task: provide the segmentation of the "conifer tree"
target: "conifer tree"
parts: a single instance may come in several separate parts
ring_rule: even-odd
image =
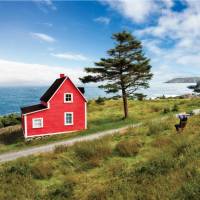
[[[193,92],[198,93],[200,93],[200,81],[197,81],[196,85],[188,86],[188,88],[193,90]]]
[[[153,74],[151,72],[151,65],[149,64],[150,60],[144,55],[142,45],[140,41],[135,38],[132,34],[126,31],[124,31],[117,33],[113,34],[112,38],[115,42],[115,47],[107,51],[108,55],[108,58],[101,58],[100,61],[95,63],[95,67],[89,67],[84,70],[89,74],[86,76],[79,79],[84,83],[95,82],[103,82],[99,87],[104,89],[108,93],[117,93],[123,100],[124,118],[128,118],[128,98],[135,95],[134,94],[137,90],[143,88],[148,88],[149,86],[148,81],[152,78]]]

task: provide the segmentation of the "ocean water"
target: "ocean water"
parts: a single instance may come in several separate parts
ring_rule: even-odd
[[[46,90],[49,87],[0,87],[0,115],[3,115],[11,113],[16,113],[20,112],[20,107],[27,106],[39,103],[39,100],[42,95]],[[167,84],[163,83],[163,84],[156,85],[156,84],[152,85],[149,89],[138,92],[142,92],[145,94],[149,97],[153,98],[164,95],[167,96],[175,96],[188,93],[189,93],[193,92],[187,88],[188,84]],[[86,87],[85,90],[85,95],[87,99],[97,98],[99,96],[111,96],[109,95],[108,95],[102,90],[96,87]]]

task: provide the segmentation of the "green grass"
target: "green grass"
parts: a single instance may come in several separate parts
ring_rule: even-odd
[[[122,127],[126,125],[140,122],[144,122],[147,120],[172,114],[177,113],[172,110],[186,111],[190,111],[200,106],[200,100],[196,99],[192,100],[183,99],[179,100],[171,100],[166,99],[162,100],[149,101],[147,100],[143,101],[139,101],[129,100],[129,118],[123,121],[123,108],[121,100],[107,100],[103,102],[103,104],[96,103],[95,101],[89,101],[88,106],[88,129],[84,131],[80,131],[73,133],[68,133],[60,135],[56,135],[47,137],[44,137],[40,139],[29,141],[25,141],[22,132],[21,127],[17,125],[0,129],[0,153],[9,151],[22,149],[34,146],[45,144],[78,136],[81,136],[90,134],[105,130]],[[165,114],[165,109],[171,110]]]
[[[130,128],[126,131],[112,136],[108,136],[98,140],[79,143],[71,147],[58,146],[54,152],[20,159],[0,165],[0,199],[35,200],[35,199],[52,200],[57,199],[62,200],[66,199],[71,200],[121,200],[125,199],[130,200],[138,199],[147,200],[154,200],[159,199],[166,200],[183,199],[187,200],[192,199],[199,199],[199,195],[200,187],[199,183],[200,179],[200,127],[200,116],[194,116],[189,119],[188,124],[182,134],[177,134],[174,127],[177,119],[173,117],[167,119],[161,123],[159,120],[147,123],[140,127],[136,128]],[[153,130],[153,127],[157,132],[153,134],[149,134],[149,130]],[[158,128],[160,124],[161,128]]]

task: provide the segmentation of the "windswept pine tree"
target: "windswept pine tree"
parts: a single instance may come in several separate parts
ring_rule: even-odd
[[[141,88],[148,88],[149,86],[148,81],[152,78],[153,74],[150,72],[151,68],[150,61],[144,54],[141,42],[135,38],[132,34],[126,31],[115,33],[112,37],[115,41],[115,47],[107,51],[108,55],[108,58],[101,58],[99,62],[95,62],[95,67],[84,68],[88,75],[79,79],[84,83],[95,82],[103,82],[99,87],[104,89],[108,93],[117,93],[121,96],[123,100],[124,114],[124,118],[128,118],[128,97],[133,96],[136,91]]]
[[[193,90],[193,92],[198,93],[200,93],[200,81],[199,81],[195,84],[197,85],[194,85],[188,86],[188,88]]]

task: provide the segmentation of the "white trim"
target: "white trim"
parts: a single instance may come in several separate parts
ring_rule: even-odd
[[[85,102],[85,129],[87,129],[87,102]]]
[[[39,112],[50,109],[50,107],[47,107],[47,108],[35,111],[27,113],[26,112],[26,116],[27,114],[31,114]]]
[[[43,118],[33,118],[32,121],[32,128],[34,129],[43,128]],[[36,120],[41,120],[41,127],[35,127],[34,122]]]
[[[73,103],[73,93],[64,93],[64,103]],[[66,101],[66,95],[71,95],[71,101]]]
[[[54,97],[57,92],[61,87],[64,83],[68,77],[66,76],[62,83],[58,88],[47,102],[47,103]]]
[[[68,126],[69,125],[74,125],[74,113],[72,112],[64,112],[64,125]],[[66,122],[66,114],[71,114],[72,118],[72,123],[68,124]]]
[[[48,104],[49,102],[57,92],[67,79],[69,79],[72,84],[78,91],[85,101],[87,102],[87,100],[83,94],[81,92],[75,85],[71,80],[70,78],[66,76],[66,77],[63,81],[62,83],[58,88],[47,102],[48,107],[44,109],[39,110],[27,113],[25,114],[30,114],[42,111],[47,110],[50,108],[50,104]]]
[[[67,77],[71,82],[73,85],[78,91],[86,102],[87,102],[87,100],[80,90],[79,90],[69,77]]]
[[[28,136],[26,138],[40,137],[49,136],[50,135],[54,135],[66,133],[70,133],[79,131],[81,130],[74,130],[72,131],[66,131],[60,132],[46,133],[40,134]]]
[[[26,138],[28,134],[27,131],[27,117],[28,116],[24,115],[24,137]]]

